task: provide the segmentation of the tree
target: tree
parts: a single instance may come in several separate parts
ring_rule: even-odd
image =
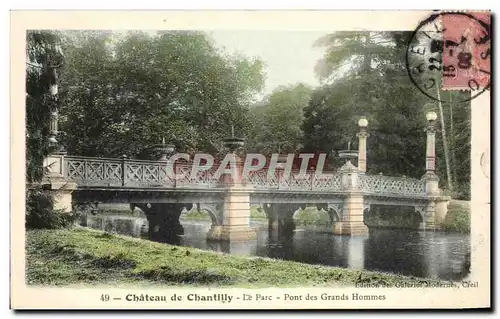
[[[401,40],[401,34],[388,32],[358,31],[350,31],[348,32],[335,32],[324,36],[318,39],[314,45],[317,47],[325,47],[325,54],[316,65],[315,70],[318,77],[323,83],[329,83],[349,75],[360,75],[377,69],[373,66],[384,65],[390,63]]]
[[[438,133],[441,132],[441,138],[437,140],[437,166],[445,169],[440,175],[442,182],[448,189],[454,197],[461,199],[470,200],[470,175],[471,171],[470,164],[471,121],[470,101],[464,102],[459,102],[467,99],[468,92],[456,91],[441,91],[440,94],[443,103],[436,102],[432,104],[434,110],[439,115],[440,119],[438,127]],[[448,134],[442,134],[443,130],[447,130]]]
[[[146,146],[160,143],[163,138],[176,143],[179,151],[190,151],[201,150],[218,154],[222,149],[222,139],[230,134],[232,124],[237,133],[243,132],[248,120],[249,97],[260,90],[263,84],[262,63],[257,60],[250,60],[240,56],[229,56],[219,51],[204,33],[192,31],[168,31],[153,35],[141,32],[132,32],[122,35],[112,33],[72,34],[66,37],[67,66],[61,80],[61,93],[64,103],[62,126],[67,135],[68,152],[79,155],[116,157],[125,154],[132,157],[140,156]]]
[[[326,85],[314,91],[309,105],[305,110],[304,133],[304,145],[310,151],[318,150],[328,152],[346,148],[348,141],[356,143],[357,119],[363,115],[368,116],[370,136],[368,140],[368,172],[411,176],[417,178],[422,176],[425,165],[425,113],[430,110],[436,111],[440,116],[438,131],[442,138],[437,140],[437,170],[442,186],[450,187],[448,181],[455,173],[460,190],[456,195],[460,198],[467,198],[470,176],[469,158],[470,150],[470,112],[467,105],[454,102],[439,104],[432,102],[430,108],[423,107],[430,101],[425,95],[421,94],[408,77],[405,67],[405,52],[410,36],[410,32],[337,32],[319,39],[317,44],[326,48],[324,57],[317,63],[316,70],[318,76]],[[441,95],[455,101],[464,99],[459,92],[440,92]],[[337,165],[343,164],[337,160]]]
[[[406,74],[404,59],[405,46],[410,34],[403,32],[388,33],[384,32],[337,32],[322,39],[317,43],[326,47],[325,57],[317,64],[316,70],[320,79],[329,84],[314,92],[310,104],[305,111],[304,131],[306,148],[311,151],[318,149],[324,152],[335,152],[347,148],[348,141],[357,148],[356,132],[360,129],[356,125],[360,116],[365,116],[369,119],[368,159],[367,172],[422,177],[425,165],[425,113],[423,109],[425,98],[414,86]],[[343,64],[345,70],[337,71]],[[336,165],[343,164],[337,160]]]
[[[27,42],[26,55],[27,59],[26,78],[26,172],[27,182],[32,183],[40,181],[43,175],[42,167],[44,158],[53,150],[53,146],[49,142],[50,109],[49,105],[50,101],[50,94],[49,89],[51,72],[47,66],[49,55],[59,54],[58,47],[60,43],[60,39],[58,35],[52,32],[46,31],[29,31],[26,38]]]
[[[26,189],[26,217],[25,222],[26,228],[52,228],[67,227],[73,224],[75,216],[68,214],[63,214],[59,211],[53,209],[53,196],[49,191],[43,190],[40,183],[43,177],[43,159],[54,150],[56,145],[49,142],[51,109],[50,103],[54,103],[49,89],[53,81],[53,70],[49,66],[49,61],[57,58],[63,58],[59,49],[60,37],[56,33],[45,31],[29,31],[26,38],[27,42],[26,56],[27,60],[26,80],[26,181],[29,185]]]
[[[308,104],[312,90],[311,88],[303,84],[298,84],[294,85],[278,87],[263,101],[251,109],[251,121],[252,125],[249,131],[248,149],[267,155],[280,151],[284,153],[294,153],[301,149],[303,136],[301,126],[303,119],[303,110]]]

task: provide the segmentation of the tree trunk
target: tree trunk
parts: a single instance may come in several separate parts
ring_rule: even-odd
[[[449,191],[453,191],[453,186],[451,172],[449,153],[448,142],[446,136],[446,129],[444,121],[443,107],[441,102],[440,89],[441,88],[437,87],[438,108],[439,108],[441,126],[442,140],[444,151],[446,167],[447,183]]]

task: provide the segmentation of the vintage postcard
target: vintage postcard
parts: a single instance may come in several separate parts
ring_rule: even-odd
[[[455,309],[491,308],[490,229],[490,118],[491,32],[489,11],[11,11],[11,308],[16,309]]]

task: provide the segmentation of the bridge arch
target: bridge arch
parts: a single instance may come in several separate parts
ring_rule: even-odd
[[[213,226],[218,226],[222,225],[222,215],[221,217],[222,207],[219,206],[221,205],[211,204],[198,204],[196,205],[199,211],[205,211],[209,216]]]
[[[343,203],[323,203],[319,204],[316,204],[316,207],[320,212],[321,210],[327,213],[330,219],[330,222],[333,224],[337,222],[342,220],[343,207]]]
[[[330,207],[330,205],[317,205],[309,206],[303,205],[305,206],[297,206],[296,210],[292,212],[292,217],[295,221],[301,217],[296,215],[300,212],[303,214],[308,214],[307,211],[312,209],[312,211],[309,211],[309,214],[315,214],[315,221],[326,222],[325,217],[327,218],[329,223],[334,223],[340,220],[341,212],[335,207]]]
[[[328,214],[330,218],[330,221],[333,223],[337,222],[341,220],[341,214],[336,210],[332,208],[329,208],[327,211]]]

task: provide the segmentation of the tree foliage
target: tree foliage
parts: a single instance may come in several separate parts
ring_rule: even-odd
[[[301,149],[303,137],[301,126],[303,121],[303,110],[308,104],[313,89],[303,84],[278,87],[262,102],[251,109],[248,148],[253,151],[268,155],[275,153],[279,150],[284,153],[295,153]]]
[[[101,33],[87,34],[83,37],[73,33],[68,34],[65,49],[67,64],[61,79],[61,95],[64,103],[62,126],[67,135],[66,142],[70,153],[91,156],[140,156],[146,146],[159,143],[164,139],[175,142],[180,151],[201,150],[216,153],[221,150],[221,141],[230,134],[232,124],[237,133],[242,133],[248,124],[247,114],[251,96],[263,87],[262,62],[238,56],[229,56],[219,51],[204,33],[192,31],[168,31],[153,35],[141,32],[130,32],[126,34]]]
[[[347,148],[357,149],[358,120],[362,115],[368,118],[368,172],[420,178],[425,170],[425,113],[434,109],[443,120],[438,122],[438,130],[446,130],[446,137],[437,132],[437,171],[443,183],[450,175],[460,198],[468,198],[470,185],[470,105],[457,103],[462,92],[441,92],[442,96],[449,101],[438,105],[418,91],[408,76],[405,67],[405,53],[410,32],[376,32],[368,31],[336,32],[317,40],[316,45],[325,48],[325,53],[314,68],[323,85],[314,89],[303,84],[279,87],[257,105],[252,105],[252,98],[262,90],[264,84],[263,65],[261,61],[238,55],[229,55],[218,49],[206,33],[195,31],[174,31],[151,33],[137,32],[119,33],[104,31],[70,31],[58,35],[42,32],[28,34],[28,53],[30,61],[43,64],[44,54],[60,45],[64,53],[65,62],[59,82],[61,109],[60,127],[65,135],[58,138],[71,154],[90,156],[117,157],[124,154],[130,157],[145,157],[144,149],[165,139],[175,143],[179,152],[205,151],[214,154],[222,152],[222,139],[229,136],[233,126],[235,135],[247,137],[248,151],[270,154],[279,150],[284,153],[308,152],[334,154]],[[28,175],[36,176],[35,172],[49,149],[46,139],[50,114],[45,104],[48,85],[42,68],[28,68],[27,79]],[[446,172],[443,140],[448,147],[452,176]],[[337,167],[344,164],[330,156],[329,160]]]
[[[27,132],[26,143],[26,181],[29,185],[26,190],[26,218],[25,223],[27,228],[58,228],[71,226],[77,215],[65,214],[53,209],[53,198],[51,192],[46,190],[36,183],[41,182],[43,175],[43,160],[49,153],[56,149],[49,142],[50,109],[49,104],[50,94],[49,87],[51,83],[51,73],[47,66],[49,57],[61,56],[60,47],[60,38],[58,34],[46,31],[29,31],[26,38],[27,42],[26,57],[27,64],[26,75],[26,128]]]
[[[303,124],[304,146],[307,151],[336,152],[346,148],[349,142],[356,148],[357,122],[360,116],[366,116],[369,122],[369,134],[367,149],[368,162],[367,167],[369,173],[383,173],[387,175],[402,175],[420,178],[425,170],[425,130],[426,124],[425,113],[432,110],[439,114],[437,104],[420,93],[408,77],[405,67],[405,50],[410,36],[410,32],[364,32],[337,32],[319,39],[316,44],[325,48],[325,54],[316,67],[316,74],[325,84],[313,92],[309,105],[304,110],[305,119]],[[437,171],[443,187],[447,178],[443,141],[439,130],[445,129],[450,133],[446,140],[454,151],[452,157],[454,177],[460,189],[456,196],[468,199],[470,172],[469,158],[470,150],[470,106],[466,104],[459,104],[452,102],[460,99],[460,92],[441,92],[445,97],[447,93],[451,102],[442,104],[445,127],[438,120],[437,145]],[[343,164],[337,160],[335,164]]]
[[[27,229],[54,229],[71,227],[78,218],[78,214],[71,214],[56,210],[53,209],[53,204],[54,200],[51,193],[38,187],[36,188],[32,188],[27,191],[26,208],[26,214],[25,225]]]

